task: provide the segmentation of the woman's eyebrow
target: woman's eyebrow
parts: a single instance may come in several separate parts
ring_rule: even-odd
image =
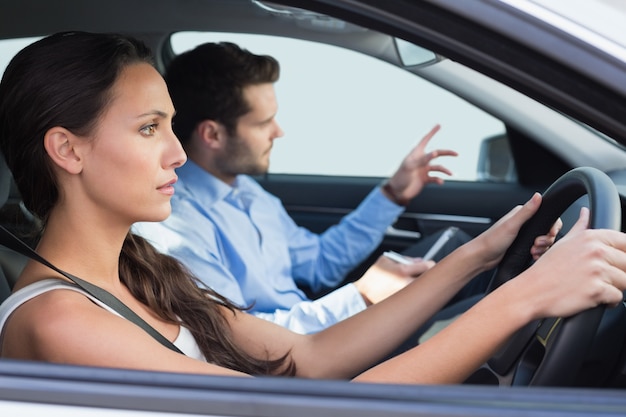
[[[163,111],[157,110],[154,110],[138,115],[138,118],[149,116],[158,116],[162,118],[166,118],[170,115],[169,114]]]

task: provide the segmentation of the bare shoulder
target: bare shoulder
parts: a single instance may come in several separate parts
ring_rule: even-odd
[[[17,308],[11,317],[5,329],[1,356],[13,358],[80,365],[164,371],[232,375],[242,375],[241,373],[191,358],[164,347],[137,325],[95,304],[85,295],[70,289],[49,291],[34,298]]]
[[[85,295],[72,289],[58,288],[39,295],[24,303],[15,310],[7,322],[3,339],[2,356],[22,359],[39,360],[58,360],[70,350],[69,346],[73,346],[72,339],[79,339],[84,340],[94,333],[94,323],[103,324],[111,320],[119,320],[118,317],[96,305]]]

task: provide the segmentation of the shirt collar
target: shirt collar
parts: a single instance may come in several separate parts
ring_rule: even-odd
[[[218,202],[241,193],[257,194],[257,190],[252,179],[244,175],[237,175],[235,182],[235,186],[231,186],[206,171],[189,159],[185,164],[176,170],[179,179],[177,192],[186,193],[190,194],[192,198],[206,207],[213,205]]]

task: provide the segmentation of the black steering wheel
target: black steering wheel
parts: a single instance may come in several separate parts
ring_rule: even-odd
[[[566,386],[572,383],[580,369],[593,341],[605,310],[603,305],[566,318],[548,318],[532,322],[517,332],[499,352],[495,355],[466,382],[473,383],[486,383],[502,385],[521,385]],[[569,171],[552,184],[544,193],[541,206],[535,215],[523,225],[517,237],[509,248],[498,266],[487,291],[490,292],[528,268],[532,262],[530,250],[536,237],[547,233],[563,212],[581,196],[588,195],[590,212],[590,228],[621,229],[621,206],[618,192],[612,180],[603,172],[593,168],[583,167]]]

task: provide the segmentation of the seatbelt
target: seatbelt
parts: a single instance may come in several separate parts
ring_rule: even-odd
[[[139,326],[164,346],[176,352],[183,354],[176,346],[155,329],[151,326],[115,296],[107,291],[80,278],[61,270],[42,257],[26,244],[2,226],[0,226],[0,244],[18,253],[28,257],[50,268],[56,272],[69,279],[89,294],[110,307],[123,317]]]

